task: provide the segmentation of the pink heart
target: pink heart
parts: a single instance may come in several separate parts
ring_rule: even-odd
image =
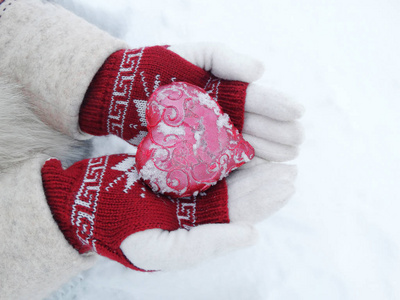
[[[137,167],[140,176],[144,182],[151,187],[153,191],[175,197],[183,197],[195,195],[207,189],[228,175],[229,173],[254,157],[254,150],[250,144],[244,140],[242,136],[232,123],[228,115],[223,113],[219,105],[203,89],[187,83],[177,82],[158,88],[151,96],[147,105],[146,116],[148,131],[147,135],[138,146],[136,157]]]

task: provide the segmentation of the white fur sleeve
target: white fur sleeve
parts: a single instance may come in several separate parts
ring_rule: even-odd
[[[55,222],[45,199],[41,178],[41,168],[47,157],[40,156],[15,166],[0,174],[0,229],[0,299],[41,299],[60,286],[73,276],[93,265],[95,259],[95,255],[81,255],[69,245]]]
[[[111,53],[127,47],[125,43],[111,36],[61,7],[53,3],[39,0],[6,0],[1,5],[7,9],[1,14],[0,23],[0,72],[12,78],[21,84],[31,95],[33,108],[42,120],[57,130],[78,139],[84,139],[88,136],[79,131],[78,120],[80,106],[86,91],[94,75]]]

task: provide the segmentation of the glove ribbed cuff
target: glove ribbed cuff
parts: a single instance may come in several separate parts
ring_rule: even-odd
[[[72,197],[71,197],[78,188],[77,183],[82,182],[86,169],[86,168],[83,164],[76,169],[74,173],[75,176],[72,176],[66,172],[64,172],[60,161],[56,159],[52,159],[47,161],[42,169],[43,184],[48,204],[50,207],[54,218],[69,243],[80,253],[84,253],[93,249],[90,246],[81,242],[76,234],[76,229],[71,223],[71,217],[73,204]]]
[[[79,124],[81,129],[85,132],[97,136],[108,135],[107,122],[113,96],[114,84],[118,75],[121,62],[121,56],[124,50],[120,50],[110,56],[96,74],[91,83],[87,91],[83,102],[80,109]]]

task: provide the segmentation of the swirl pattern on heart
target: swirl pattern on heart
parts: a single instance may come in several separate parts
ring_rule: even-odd
[[[159,88],[152,94],[147,104],[146,115],[148,134],[142,141],[138,147],[136,158],[140,178],[156,192],[175,197],[195,196],[200,192],[204,191],[225,177],[232,171],[250,160],[254,157],[254,149],[248,142],[244,140],[241,134],[233,125],[228,115],[224,114],[217,102],[213,99],[201,88],[184,82],[176,82]]]

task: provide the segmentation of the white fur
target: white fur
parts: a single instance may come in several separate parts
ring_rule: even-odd
[[[79,110],[86,91],[93,77],[109,55],[116,51],[128,47],[125,43],[113,37],[59,6],[48,2],[33,0],[25,0],[23,1],[14,1],[1,18],[0,35],[0,70],[8,76],[16,80],[32,95],[31,100],[33,110],[38,114],[40,118],[57,130],[78,139],[85,139],[89,136],[82,133],[78,127]]]
[[[44,194],[40,170],[47,157],[42,155],[15,165],[4,173],[0,173],[0,189],[1,193],[0,210],[0,299],[41,299],[73,276],[93,265],[95,256],[81,255],[69,245],[62,233],[53,219]]]
[[[44,194],[41,178],[41,168],[45,160],[51,155],[63,160],[68,164],[80,158],[85,151],[81,144],[73,139],[86,139],[91,137],[80,132],[78,125],[79,109],[86,90],[94,75],[108,56],[118,49],[125,48],[126,44],[117,40],[56,5],[43,1],[26,0],[13,2],[1,16],[0,37],[0,184],[1,197],[0,206],[0,299],[40,299],[83,269],[87,268],[93,264],[93,256],[81,255],[69,245],[53,219]]]
[[[58,158],[64,162],[64,165],[68,165],[72,162],[80,159],[89,151],[89,142],[78,141],[58,132],[42,122],[32,111],[30,108],[28,97],[17,84],[11,83],[9,79],[0,76],[0,101],[1,105],[0,114],[0,170],[3,170],[23,161],[31,159],[33,155],[39,153]]]
[[[35,299],[41,299],[72,276],[80,271],[89,267],[93,264],[93,257],[89,258],[82,256],[68,244],[52,217],[43,191],[41,179],[41,168],[44,162],[48,157],[53,156],[62,160],[66,166],[83,157],[89,149],[86,141],[78,141],[51,128],[40,120],[30,109],[28,97],[17,84],[13,83],[7,78],[0,76],[0,189],[1,193],[0,210],[1,214],[0,221],[0,299]]]

